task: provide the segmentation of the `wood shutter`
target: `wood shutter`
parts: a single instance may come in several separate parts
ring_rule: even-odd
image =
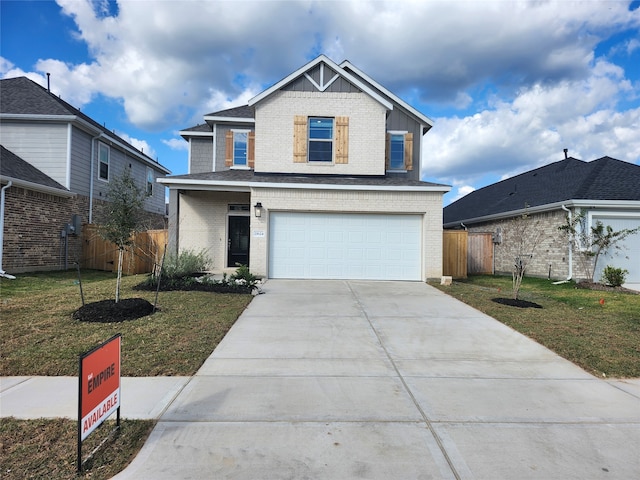
[[[247,163],[249,168],[255,168],[255,132],[251,130],[248,134],[247,157],[248,155]]]
[[[413,168],[413,133],[406,133],[404,137],[404,157],[405,169],[410,172]]]
[[[305,116],[296,115],[294,118],[294,143],[293,147],[294,159],[293,158],[294,163],[307,163],[307,117]]]
[[[391,134],[389,133],[386,134],[385,149],[385,170],[389,170],[390,168],[390,154]]]
[[[233,155],[234,145],[233,132],[230,130],[226,132],[225,141],[225,167],[229,167],[233,166]]]
[[[347,164],[348,162],[349,127],[349,117],[336,117],[336,149],[335,164]]]

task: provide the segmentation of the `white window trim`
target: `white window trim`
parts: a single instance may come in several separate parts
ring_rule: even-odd
[[[410,132],[403,130],[405,131],[396,130],[390,130],[386,132],[390,135],[401,135],[403,136]],[[398,169],[389,168],[389,169],[385,170],[390,173],[405,173],[409,172],[405,169],[407,168]],[[403,145],[403,153],[405,147]],[[405,163],[403,158],[403,160],[403,166]],[[389,159],[390,164],[391,163],[391,159]],[[391,155],[391,152],[389,152],[389,155]],[[403,141],[404,143],[404,138]]]
[[[307,117],[307,164],[314,165],[335,165],[336,143],[336,117],[334,116],[311,115]],[[330,119],[332,122],[332,139],[310,139],[310,127],[312,118],[325,119]],[[332,147],[331,156],[331,160],[323,161],[325,160],[310,160],[310,142],[315,141],[331,143]]]
[[[154,173],[152,168],[148,167],[147,167],[146,171],[145,186],[145,193],[147,197],[153,197],[154,193],[154,188],[155,178]],[[149,190],[149,186],[151,186],[151,193],[149,193],[148,188]],[[149,181],[149,178],[150,174],[152,179],[153,180]]]
[[[230,169],[247,170],[251,170],[248,166],[249,162],[248,153],[249,155],[249,140],[248,136],[251,131],[250,129],[230,129],[233,134],[233,143],[234,141],[233,150],[234,154],[233,155],[233,163]],[[235,133],[247,133],[247,152],[244,166],[240,164],[235,164]]]
[[[111,147],[103,142],[98,142],[98,157],[97,159],[98,163],[98,167],[97,176],[100,181],[107,183],[109,182],[111,172],[110,157],[111,157],[110,152]],[[106,148],[108,153],[107,172],[107,178],[105,179],[101,177],[100,171],[100,167],[102,163],[100,152],[102,147]]]

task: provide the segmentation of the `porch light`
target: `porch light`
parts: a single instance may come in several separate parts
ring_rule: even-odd
[[[261,217],[262,213],[262,209],[263,207],[261,203],[262,202],[257,202],[254,207],[255,216],[257,217]]]

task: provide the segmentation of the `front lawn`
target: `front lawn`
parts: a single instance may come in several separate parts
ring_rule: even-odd
[[[463,281],[456,281],[450,286],[433,285],[444,292],[470,305],[526,335],[597,376],[620,378],[640,378],[640,295],[618,291],[600,291],[579,288],[572,282],[555,285],[549,280],[525,277],[520,294],[521,299],[541,305],[543,308],[517,308],[496,303],[491,299],[511,296],[511,277],[497,276],[473,276]]]
[[[223,294],[199,291],[181,291],[159,292],[158,312],[140,319],[116,323],[79,322],[71,316],[82,304],[77,274],[72,271],[19,275],[16,280],[0,279],[0,317],[2,333],[0,340],[0,376],[23,376],[47,375],[78,376],[78,356],[118,333],[122,333],[122,376],[193,375],[211,353],[252,299],[250,294]],[[42,478],[55,479],[76,479],[76,421],[66,419],[44,420],[20,420],[3,417],[0,421],[0,479]],[[121,471],[138,453],[155,424],[155,420],[122,420],[120,433],[98,450],[82,478],[107,479]],[[95,271],[82,271],[85,301],[89,303],[115,298],[115,274]],[[122,278],[121,298],[144,298],[153,304],[156,292],[133,290],[146,277],[141,275]],[[112,427],[106,426],[98,429],[87,438],[83,451],[85,459]]]

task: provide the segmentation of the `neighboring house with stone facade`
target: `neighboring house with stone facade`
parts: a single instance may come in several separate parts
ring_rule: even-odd
[[[0,181],[5,190],[4,223],[1,268],[10,273],[58,269],[81,259],[81,246],[78,231],[83,223],[99,223],[105,219],[108,203],[106,199],[110,180],[120,175],[125,168],[130,168],[133,176],[147,193],[144,207],[149,228],[164,228],[166,220],[165,189],[155,181],[171,172],[123,139],[33,81],[25,77],[0,80],[0,144],[2,148],[0,162]]]
[[[560,232],[558,227],[566,223],[567,216],[585,212],[585,223],[580,227],[588,231],[598,220],[616,230],[633,229],[640,226],[640,166],[608,157],[588,162],[570,157],[560,161],[541,167],[474,191],[444,208],[444,227],[448,229],[465,228],[472,232],[488,232],[494,234],[494,241],[500,242],[502,235],[512,219],[526,213],[530,222],[543,230],[542,240],[535,250],[533,258],[528,270],[528,275],[561,279],[570,278],[580,280],[586,277],[578,258],[579,252],[575,252],[570,246],[567,235]],[[621,250],[602,257],[598,262],[594,279],[598,281],[605,265],[628,269],[627,283],[640,283],[640,235],[631,235],[624,240]],[[503,242],[495,244],[495,270],[499,273],[510,273],[515,260],[505,253],[510,249]]]
[[[160,179],[170,190],[169,223],[169,243],[172,251],[206,250],[213,260],[217,272],[246,263],[254,274],[272,278],[386,279],[422,281],[442,275],[442,197],[451,187],[421,181],[421,138],[432,127],[432,121],[346,61],[338,65],[322,54],[250,100],[247,105],[203,116],[206,123],[179,132],[189,143],[189,174]]]

